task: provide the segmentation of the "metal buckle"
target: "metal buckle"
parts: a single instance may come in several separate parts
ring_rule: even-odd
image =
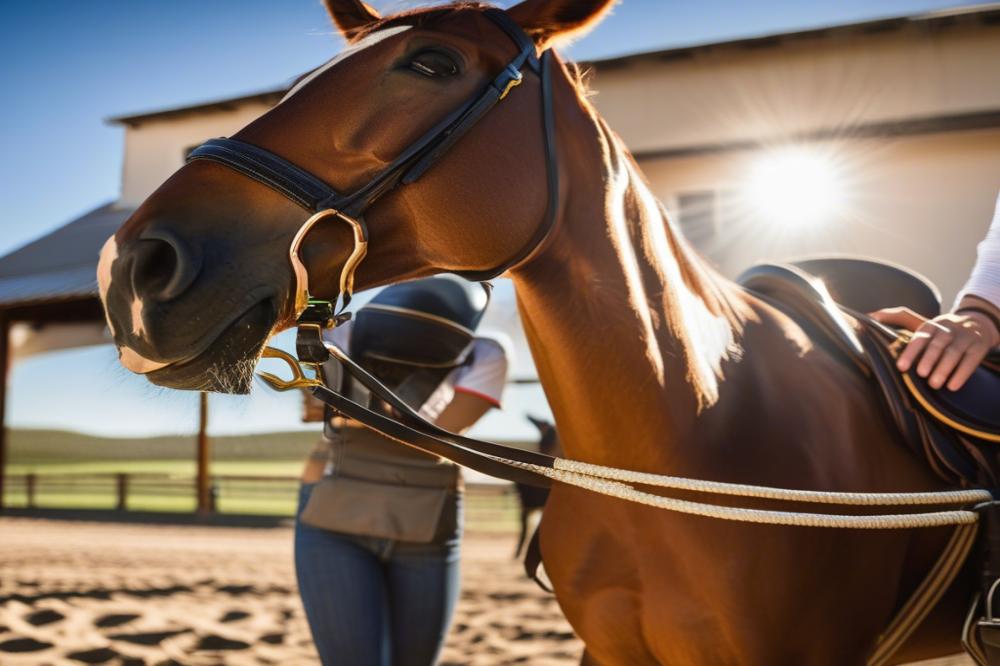
[[[906,345],[912,340],[913,334],[912,332],[905,330],[898,330],[896,333],[897,338],[887,347],[894,358],[898,357]]]
[[[511,72],[514,76],[508,81],[500,95],[499,100],[503,100],[513,88],[521,84],[523,80],[523,76],[519,70],[514,70]],[[509,67],[507,71],[510,71]]]
[[[335,217],[351,225],[354,241],[354,246],[342,269],[339,282],[340,294],[345,308],[353,293],[355,271],[367,253],[367,232],[362,222],[333,208],[322,210],[312,215],[300,228],[294,237],[289,249],[289,256],[296,282],[295,306],[295,316],[298,317],[308,305],[309,299],[308,273],[299,255],[300,248],[307,234],[317,222],[327,217]]]
[[[315,378],[307,377],[302,368],[302,364],[292,355],[282,350],[272,347],[265,347],[262,354],[262,358],[272,358],[285,361],[289,367],[293,376],[291,380],[285,380],[272,373],[258,370],[257,375],[273,389],[279,391],[286,391],[294,389],[306,389],[324,385],[318,377],[318,367],[312,366],[317,375]]]

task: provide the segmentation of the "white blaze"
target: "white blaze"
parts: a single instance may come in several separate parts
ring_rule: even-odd
[[[111,266],[118,256],[118,244],[113,234],[105,243],[99,255],[99,261],[97,269],[97,279],[100,298],[105,307],[105,313],[109,329],[113,336],[115,332],[113,324],[107,314],[107,302],[106,298],[111,282]]]
[[[111,272],[113,263],[118,257],[118,245],[115,237],[111,236],[106,242],[101,251],[97,271],[97,279],[100,297],[104,305],[107,322],[110,331],[114,336],[115,330],[107,311],[107,295],[111,286]],[[122,365],[132,372],[144,374],[164,367],[169,364],[148,360],[127,346],[119,346],[119,357]],[[142,305],[141,300],[136,296],[132,303],[131,310],[131,327],[134,335],[142,335],[144,331],[144,325],[141,316]]]
[[[279,103],[283,103],[330,68],[352,56],[392,36],[403,32],[412,26],[402,25],[371,33],[364,38],[350,45],[329,61],[311,72],[295,84],[286,94]]]

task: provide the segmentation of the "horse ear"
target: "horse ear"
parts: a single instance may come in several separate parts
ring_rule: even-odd
[[[381,19],[381,15],[371,7],[361,0],[323,0],[328,12],[342,34],[350,41],[357,33],[373,23]]]
[[[596,25],[618,0],[524,0],[508,10],[508,14],[534,39],[540,48],[544,48],[556,40],[576,37],[580,36]]]

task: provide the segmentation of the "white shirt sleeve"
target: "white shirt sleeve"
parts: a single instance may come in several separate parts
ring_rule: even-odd
[[[978,297],[987,301],[1000,308],[1000,195],[998,195],[996,208],[992,222],[985,238],[978,246],[977,260],[968,281],[959,294],[956,300],[956,307],[963,297],[970,295]]]
[[[506,353],[502,345],[495,340],[487,338],[476,338],[472,352],[474,356],[472,363],[457,370],[454,382],[455,391],[468,393],[481,397],[497,407],[501,406],[502,393],[507,381],[508,361]]]

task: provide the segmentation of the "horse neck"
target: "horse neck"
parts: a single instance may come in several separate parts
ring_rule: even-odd
[[[669,468],[678,448],[670,445],[692,431],[694,419],[716,401],[723,364],[735,349],[744,306],[736,290],[697,258],[674,228],[623,145],[566,80],[556,89],[556,108],[572,110],[559,115],[558,129],[563,207],[556,229],[543,251],[512,275],[528,341],[559,428],[561,442],[569,457],[646,468]]]

